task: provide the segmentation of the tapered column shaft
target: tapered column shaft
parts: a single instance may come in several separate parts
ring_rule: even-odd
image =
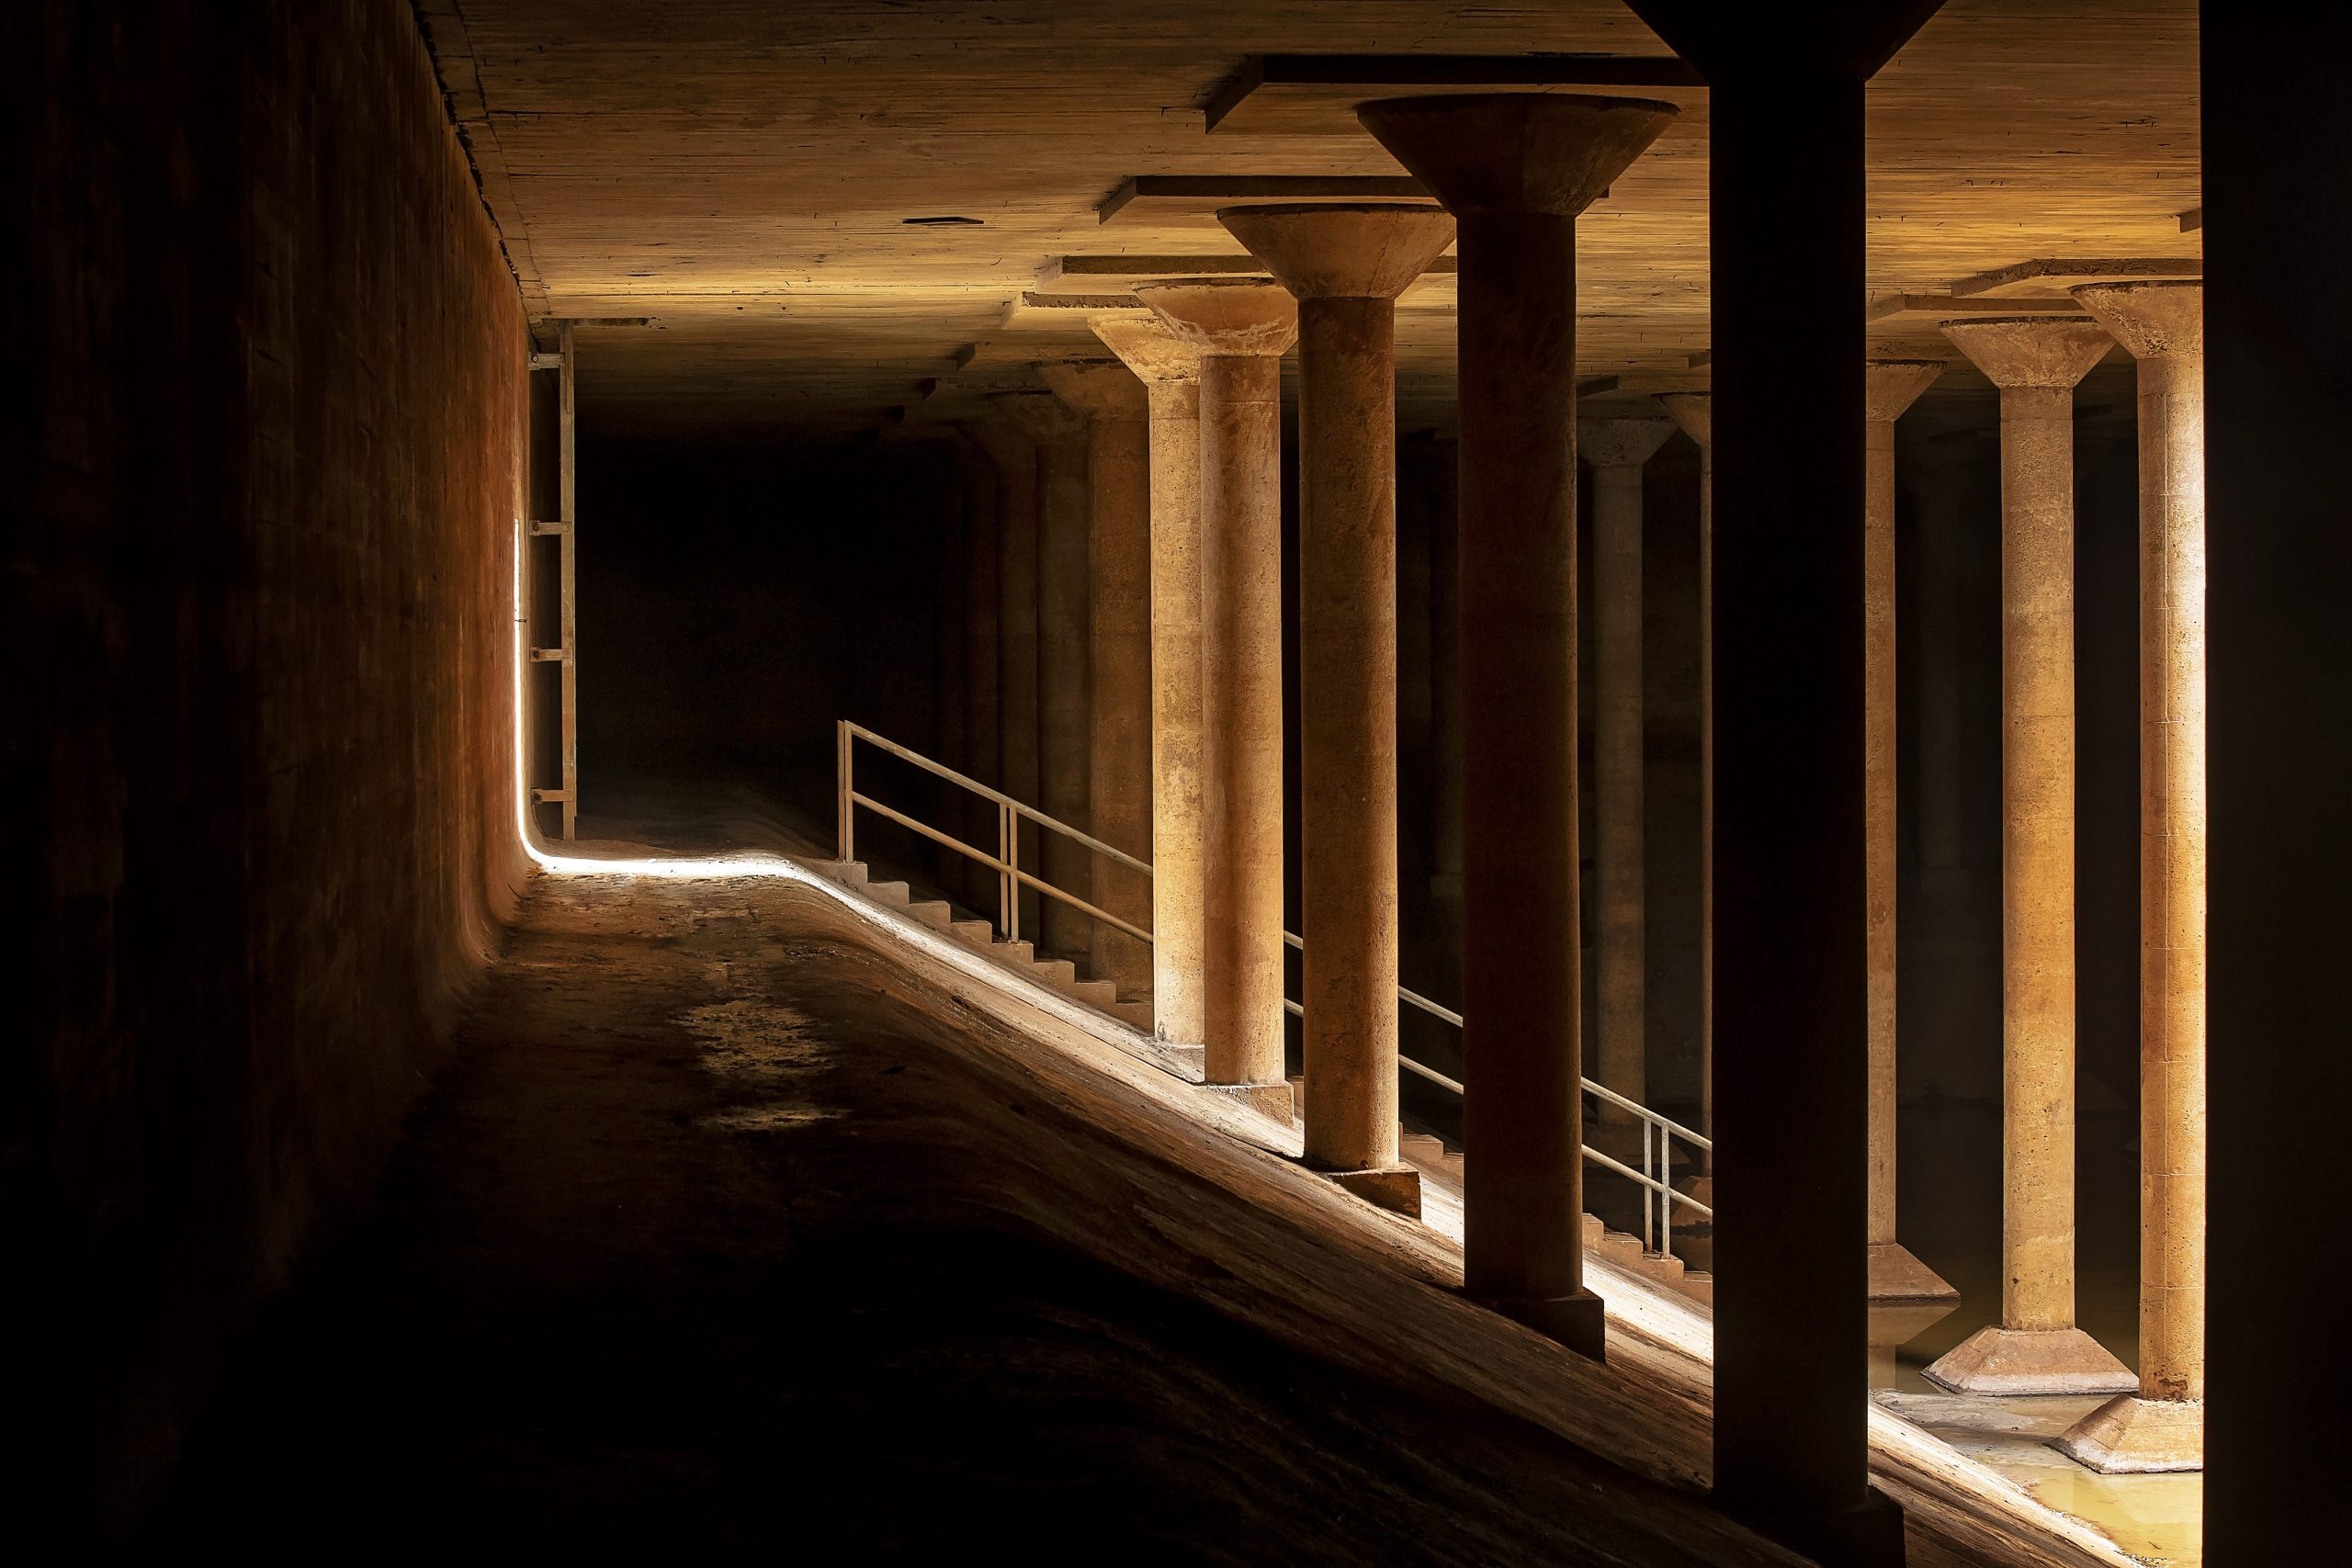
[[[980,781],[1001,788],[1001,595],[1000,525],[997,487],[992,474],[982,475],[968,461],[959,468],[967,522],[964,575],[965,608],[962,658],[967,722],[967,773]],[[984,798],[967,795],[964,839],[991,851],[995,845],[995,807]],[[998,887],[997,874],[976,862],[965,863],[966,898],[977,908],[991,908]]]
[[[1698,446],[1702,457],[1698,542],[1699,614],[1699,1033],[1702,1133],[1712,1136],[1713,1122],[1713,560],[1712,405],[1708,392],[1663,394],[1659,401]],[[1712,1174],[1712,1152],[1702,1156],[1702,1170]]]
[[[1663,417],[1602,417],[1595,414],[1582,421],[1581,446],[1594,471],[1593,562],[1596,672],[1593,696],[1597,846],[1596,934],[1598,1078],[1605,1087],[1638,1103],[1646,1101],[1646,921],[1643,570],[1643,465],[1674,427]],[[1614,1130],[1613,1151],[1619,1158],[1639,1157],[1632,1114],[1604,1103],[1599,1121]]]
[[[2043,317],[1948,323],[1945,331],[1996,383],[2001,395],[2004,1086],[2003,1297],[2001,1321],[1939,1360],[1928,1374],[1947,1386],[1971,1392],[2101,1392],[2130,1383],[2129,1372],[2075,1327],[2075,737],[2073,388],[2112,344],[2091,321]]]
[[[1883,360],[1871,362],[1866,372],[1867,432],[1863,530],[1864,682],[1864,853],[1869,1077],[1869,1201],[1870,1289],[1872,1299],[1912,1299],[1953,1295],[1948,1284],[1919,1263],[1897,1242],[1897,1060],[1898,756],[1895,423],[1900,415],[1945,368],[1940,361]]]
[[[2071,394],[2064,388],[2017,387],[2002,391],[2003,568],[2005,1066],[2004,1323],[2015,1327],[2055,1329],[2074,1322],[2075,728]]]
[[[1262,355],[1214,355],[1204,360],[1200,381],[1205,684],[1211,751],[1216,781],[1209,804],[1211,967],[1205,1071],[1212,1082],[1273,1085],[1283,1082],[1283,765],[1279,358]]]
[[[1160,322],[1198,353],[1202,637],[1207,925],[1204,1078],[1286,1121],[1292,1113],[1284,1067],[1283,898],[1283,840],[1280,480],[1281,355],[1295,339],[1296,311],[1289,296],[1272,284],[1238,281],[1151,284],[1136,289]]]
[[[1093,331],[1145,384],[1148,423],[1148,613],[1150,701],[1151,990],[1155,1032],[1162,1040],[1198,1043],[1205,1038],[1208,843],[1206,826],[1207,768],[1204,671],[1203,578],[1198,353],[1155,317],[1107,314],[1090,319]]]
[[[1500,95],[1393,100],[1362,106],[1358,118],[1454,215],[1457,223],[1464,865],[1464,1271],[1468,1290],[1580,1352],[1600,1356],[1605,1337],[1598,1300],[1582,1287],[1582,1122],[1576,746],[1576,216],[1666,128],[1671,107],[1625,99]]]
[[[1112,360],[1043,364],[1039,372],[1057,396],[1085,417],[1089,493],[1088,581],[1091,691],[1088,783],[1088,832],[1129,855],[1146,856],[1150,840],[1149,462],[1145,388],[1130,369]],[[1091,924],[1091,974],[1113,983],[1123,1000],[1148,996],[1153,964],[1148,944],[1102,921]],[[1099,854],[1090,857],[1087,895],[1098,907],[1140,929],[1149,929],[1151,893],[1148,876]]]
[[[1442,213],[1398,204],[1227,209],[1218,218],[1299,301],[1301,843],[1306,1156],[1363,1195],[1400,1212],[1419,1212],[1419,1177],[1398,1161],[1398,809],[1396,565],[1394,299],[1453,239],[1453,224]]]
[[[1205,1039],[1207,908],[1206,768],[1199,389],[1195,373],[1149,383],[1151,489],[1150,599],[1153,691],[1153,844],[1154,1021],[1160,1039],[1195,1043]]]
[[[1083,429],[1039,442],[1038,638],[1040,807],[1049,816],[1085,830],[1090,828],[1091,689],[1088,453]],[[1092,891],[1092,855],[1062,833],[1046,832],[1041,839],[1042,874],[1049,884],[1083,897]],[[1046,899],[1041,912],[1040,946],[1064,957],[1083,954],[1091,947],[1091,921],[1083,913],[1058,900]]]
[[[1459,214],[1464,876],[1465,1142],[1478,1156],[1465,1161],[1465,1280],[1474,1293],[1534,1299],[1573,1297],[1581,1292],[1582,1122],[1576,747],[1574,218],[1557,214]]]
[[[2183,1470],[2201,1467],[2204,1383],[2207,832],[2206,775],[2205,530],[2202,287],[2192,283],[2086,286],[2075,293],[2137,358],[2140,498],[2141,970],[2140,981],[2142,1202],[2139,1393],[2104,1406],[2067,1433],[2067,1450],[2101,1470]]]

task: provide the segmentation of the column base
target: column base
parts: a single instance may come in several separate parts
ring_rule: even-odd
[[[1772,1540],[1792,1548],[1826,1568],[1904,1568],[1906,1560],[1903,1512],[1897,1504],[1873,1488],[1855,1506],[1826,1514],[1791,1515],[1775,1506],[1776,1499],[1752,1500],[1714,1493],[1710,1499],[1721,1512]]]
[[[1597,1361],[1605,1361],[1605,1312],[1602,1300],[1589,1290],[1580,1290],[1573,1295],[1540,1298],[1492,1295],[1465,1292],[1475,1303],[1522,1325],[1572,1351]]]
[[[1200,1087],[1213,1093],[1238,1100],[1261,1114],[1286,1124],[1295,1121],[1293,1090],[1285,1080],[1269,1083],[1234,1084],[1204,1083]]]
[[[1980,1330],[1924,1371],[1928,1380],[1949,1392],[1969,1394],[2025,1395],[2115,1393],[2137,1391],[2138,1377],[2079,1327],[2028,1331],[1994,1325]]]
[[[1898,1242],[1871,1243],[1868,1251],[1867,1280],[1869,1299],[1873,1302],[1958,1301],[1959,1292]]]
[[[1385,1210],[1419,1219],[1421,1213],[1421,1172],[1409,1165],[1388,1168],[1367,1168],[1352,1169],[1325,1170],[1320,1172],[1344,1190]]]
[[[2145,1473],[2202,1471],[2202,1401],[2150,1400],[2135,1393],[2118,1397],[2098,1407],[2052,1440],[2052,1447],[2100,1473]]]

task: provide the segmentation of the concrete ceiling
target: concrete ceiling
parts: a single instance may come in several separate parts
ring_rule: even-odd
[[[1436,5],[1419,0],[421,0],[449,98],[535,314],[654,318],[653,327],[583,329],[582,393],[586,417],[658,429],[831,423],[896,405],[953,407],[960,389],[1020,376],[1019,361],[1091,344],[1080,311],[1012,308],[1052,259],[1075,254],[1238,252],[1213,219],[1214,200],[1137,202],[1098,222],[1096,207],[1133,175],[1400,175],[1339,101],[1295,104],[1209,131],[1203,108],[1252,54],[1666,52],[1617,0]],[[1871,257],[1873,294],[1938,291],[1969,276],[2042,257],[2195,257],[2177,215],[2199,204],[2194,0],[1952,0],[1873,84]],[[1584,220],[1580,246],[1581,369],[1664,385],[1707,345],[1705,91],[1677,88],[1681,119]],[[1453,353],[1452,279],[1420,285],[1400,312],[1400,373],[1408,403],[1442,404]],[[1928,315],[1883,321],[1888,335],[1932,336]],[[977,218],[973,225],[909,225],[909,218]]]

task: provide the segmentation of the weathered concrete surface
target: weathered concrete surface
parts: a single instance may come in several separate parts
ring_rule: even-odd
[[[1898,795],[1895,421],[1946,369],[1939,360],[1873,360],[1866,367],[1867,449],[1863,539],[1866,948],[1865,952],[1869,1054],[1869,1291],[1873,1301],[1935,1299],[1956,1295],[1951,1286],[1909,1253],[1896,1238]]]
[[[584,877],[548,885],[462,1036],[465,1055],[427,1101],[368,1225],[308,1272],[272,1316],[146,1545],[281,1551],[365,1518],[372,1546],[419,1551],[446,1540],[695,1554],[766,1547],[854,1561],[934,1561],[981,1534],[1020,1539],[1034,1554],[1213,1562],[1795,1564],[1705,1508],[1705,1369],[1665,1342],[1630,1332],[1606,1366],[1570,1355],[1459,1296],[1459,1251],[1437,1235],[1343,1199],[1250,1135],[1271,1127],[910,950],[818,889],[773,879],[685,884]],[[1882,1483],[1903,1493],[1917,1565],[2117,1563],[1962,1498],[1979,1481],[1893,1427],[1872,1458]]]
[[[1576,748],[1576,254],[1575,217],[1662,131],[1675,111],[1638,101],[1564,96],[1474,96],[1384,100],[1359,108],[1361,123],[1455,215],[1458,229],[1461,448],[1459,542],[1464,724],[1465,1138],[1480,1154],[1465,1174],[1466,1267],[1471,1289],[1588,1355],[1602,1352],[1601,1307],[1582,1283],[1581,1031]]]
[[[1946,324],[1944,332],[2000,389],[2002,467],[2003,695],[2004,1171],[2002,1318],[1940,1359],[1927,1375],[1957,1393],[2119,1393],[2134,1385],[2131,1372],[2075,1324],[2075,741],[2073,388],[2113,345],[2089,320],[1991,317]]]
[[[1291,1096],[1284,1073],[1283,983],[1283,750],[1280,503],[1281,356],[1296,339],[1296,306],[1286,293],[1268,282],[1218,281],[1151,285],[1136,290],[1165,325],[1201,354],[1199,425],[1203,558],[1204,748],[1208,760],[1205,825],[1210,855],[1206,892],[1210,937],[1204,1043],[1208,1081],[1232,1088],[1272,1114],[1288,1117]]]
[[[1398,809],[1395,333],[1393,299],[1453,242],[1453,219],[1426,207],[1353,204],[1227,209],[1218,219],[1298,301],[1300,376],[1300,671],[1304,1114],[1306,1157],[1351,1178],[1351,1190],[1400,1212],[1419,1213],[1418,1175],[1398,1159]]]
[[[526,322],[406,5],[345,4],[156,8],[135,20],[62,2],[9,7],[1,98],[22,227],[2,311],[15,375],[40,402],[0,435],[6,570],[0,572],[0,657],[9,673],[0,738],[14,794],[4,875],[11,1016],[0,1066],[0,1325],[14,1362],[0,1416],[11,1546],[36,1558],[80,1556],[57,1542],[119,1530],[156,1488],[224,1346],[311,1239],[367,1191],[522,878],[514,796],[513,529],[525,506]]]
[[[1593,564],[1596,673],[1593,693],[1596,803],[1596,1079],[1636,1102],[1647,1103],[1645,753],[1643,628],[1643,467],[1676,427],[1666,416],[1587,413],[1578,423],[1578,450],[1594,469]],[[1639,1125],[1629,1112],[1603,1104],[1596,1131],[1617,1158],[1632,1162],[1639,1158]]]
[[[1151,838],[1151,692],[1149,457],[1145,387],[1125,365],[1106,360],[1041,364],[1039,373],[1055,394],[1087,418],[1089,505],[1089,635],[1091,666],[1088,790],[1090,834],[1131,855],[1148,860]],[[1090,928],[1093,976],[1114,982],[1123,1000],[1147,998],[1153,983],[1149,945],[1099,921]],[[1149,878],[1100,856],[1090,858],[1091,901],[1143,930],[1150,930]]]
[[[2204,1379],[2207,867],[2203,293],[2201,283],[2161,282],[2081,287],[2073,293],[2137,360],[2141,532],[2141,967],[2140,981],[2142,1213],[2139,1397],[2122,1396],[2070,1430],[2061,1446],[2096,1469],[2120,1471],[2201,1469]]]
[[[1150,681],[1152,1001],[1155,1033],[1162,1040],[1198,1043],[1205,1037],[1208,931],[1206,807],[1207,773],[1199,409],[1199,354],[1155,317],[1107,314],[1089,320],[1097,336],[1146,384],[1148,410],[1148,600]]]

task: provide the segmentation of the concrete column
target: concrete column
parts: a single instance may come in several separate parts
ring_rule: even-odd
[[[1148,605],[1150,676],[1152,1000],[1155,1032],[1163,1041],[1197,1043],[1204,1040],[1208,846],[1206,838],[1198,353],[1154,316],[1104,315],[1089,318],[1095,334],[1142,380],[1148,395],[1149,479]]]
[[[1579,1352],[1598,1358],[1604,1345],[1602,1306],[1581,1281],[1582,1123],[1576,746],[1576,423],[1575,218],[1661,133],[1676,111],[1663,103],[1566,95],[1466,95],[1387,100],[1361,107],[1361,123],[1454,214],[1458,226],[1461,455],[1459,529],[1464,761],[1465,1285],[1470,1293]]]
[[[1697,444],[1702,458],[1698,547],[1699,618],[1700,886],[1699,889],[1700,1047],[1702,1103],[1700,1131],[1712,1137],[1713,1094],[1713,454],[1711,398],[1708,392],[1662,394],[1658,400],[1679,427]],[[1702,1158],[1702,1173],[1687,1186],[1702,1202],[1713,1204],[1712,1152]]]
[[[1151,835],[1150,518],[1147,399],[1143,385],[1125,366],[1107,360],[1040,366],[1048,388],[1088,420],[1090,638],[1092,676],[1088,786],[1090,834],[1129,854],[1148,859]],[[1122,1001],[1147,998],[1153,984],[1149,945],[1098,921],[1091,931],[1093,975],[1113,982]],[[1090,859],[1091,898],[1096,905],[1142,929],[1150,929],[1150,879],[1099,855]]]
[[[2075,1324],[2075,714],[2072,388],[2113,345],[2088,320],[2043,316],[1948,322],[1944,332],[2000,389],[2002,442],[2004,1091],[2004,1283],[2001,1322],[1973,1336],[1926,1371],[1928,1379],[1957,1393],[2120,1393],[2135,1386],[2131,1372]]]
[[[1035,444],[1008,417],[966,422],[963,428],[988,454],[996,468],[1000,588],[999,657],[1000,789],[1019,801],[1035,802],[1039,794],[1037,598],[1038,530]],[[1018,893],[1021,932],[1035,940],[1039,896],[1025,890]],[[1025,868],[1036,866],[1035,829],[1022,829],[1019,858]]]
[[[1896,1240],[1898,795],[1894,426],[1899,416],[1946,369],[1942,360],[1878,360],[1866,367],[1867,460],[1863,527],[1866,973],[1869,1065],[1869,1292],[1871,1301],[1927,1301],[1957,1297],[1954,1289]]]
[[[1136,292],[1172,333],[1199,353],[1199,425],[1203,630],[1203,702],[1205,717],[1208,949],[1204,1011],[1204,1080],[1283,1121],[1292,1117],[1284,1065],[1283,765],[1280,463],[1282,355],[1296,337],[1296,308],[1289,295],[1274,284],[1237,279],[1145,284]]]
[[[2206,1027],[2206,801],[2205,512],[2202,284],[2188,281],[2080,286],[2073,294],[2137,359],[2141,538],[2141,1118],[2142,1221],[2138,1392],[2113,1399],[2068,1429],[2057,1446],[2102,1472],[2202,1469],[2204,1383]]]
[[[1049,393],[998,393],[994,399],[1036,444],[1038,791],[1034,802],[1047,817],[1089,831],[1089,775],[1091,758],[1091,662],[1088,563],[1088,455],[1085,417]],[[1086,897],[1091,890],[1091,853],[1063,834],[1047,831],[1039,834],[1037,874],[1050,885]],[[1040,953],[1070,959],[1091,953],[1092,920],[1059,899],[1043,898],[1035,935]]]
[[[1464,874],[1462,644],[1458,512],[1459,444],[1448,438],[1439,442],[1442,454],[1432,473],[1430,587],[1431,626],[1432,780],[1430,904],[1444,958],[1438,974],[1447,995],[1461,995],[1463,877]]]
[[[967,773],[983,783],[1001,788],[1000,640],[1001,615],[1001,549],[998,487],[992,468],[972,460],[968,452],[956,468],[964,494],[967,525],[964,580],[966,638],[962,657],[967,721]],[[996,811],[991,802],[964,795],[966,840],[993,850],[996,843]],[[992,908],[1000,882],[995,872],[975,862],[967,862],[964,878],[967,901],[977,909]]]
[[[1301,527],[1299,548],[1306,1156],[1352,1191],[1393,1211],[1419,1214],[1419,1172],[1398,1159],[1398,898],[1394,299],[1453,242],[1453,220],[1435,208],[1393,205],[1227,208],[1218,219],[1299,302]]]
[[[1646,936],[1642,576],[1643,467],[1675,427],[1662,415],[1584,416],[1577,428],[1581,453],[1594,469],[1595,761],[1597,853],[1596,931],[1597,1079],[1606,1087],[1641,1104],[1646,1099]],[[1623,1161],[1639,1158],[1639,1123],[1629,1112],[1603,1104],[1598,1116],[1609,1151]]]

